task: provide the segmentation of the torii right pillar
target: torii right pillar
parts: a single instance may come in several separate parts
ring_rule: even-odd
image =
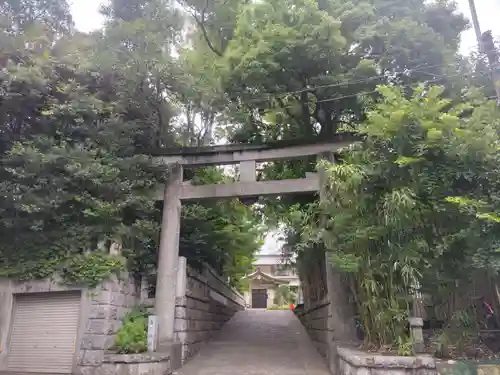
[[[329,302],[328,335],[328,342],[327,359],[330,370],[333,374],[337,373],[338,360],[337,349],[338,345],[350,346],[357,340],[353,309],[349,301],[348,294],[349,293],[345,276],[333,266],[330,252],[325,251],[325,269],[327,293]],[[320,202],[322,208],[328,198],[326,193],[328,181],[327,171],[320,167],[318,170],[320,189]],[[324,160],[335,164],[335,158],[333,153],[328,152],[318,155],[318,161]],[[324,213],[320,223],[324,228],[328,222],[329,217]]]

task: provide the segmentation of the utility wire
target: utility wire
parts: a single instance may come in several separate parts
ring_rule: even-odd
[[[292,95],[304,92],[311,92],[319,89],[339,87],[345,86],[347,87],[351,85],[363,83],[367,83],[377,79],[386,78],[390,77],[386,74],[381,74],[360,79],[356,80],[345,80],[337,83],[314,86],[294,91],[282,92],[274,92],[276,93],[269,92],[261,94],[264,97],[254,98],[249,99],[251,102],[255,102],[262,101],[262,99],[270,99],[273,97],[277,97],[281,98],[290,95]],[[427,74],[441,78],[446,78],[446,75],[438,75],[425,71],[432,68],[441,67],[447,67],[456,66],[458,63],[450,63],[448,64],[439,64],[424,66],[421,64],[416,67],[411,69],[407,69],[403,72],[404,74],[419,73]],[[454,76],[459,76],[468,75],[461,73]],[[418,69],[421,65],[422,68]]]
[[[377,79],[384,78],[388,78],[388,74],[381,74],[360,79],[356,80],[347,80],[332,84],[328,84],[315,86],[294,91],[287,92],[283,93],[278,93],[277,96],[286,96],[309,91],[313,91],[318,89],[345,86],[362,83],[367,83]],[[417,72],[434,75],[433,74],[416,68],[407,69],[403,72],[408,74],[410,73]],[[452,66],[456,64],[437,64],[423,67],[421,68],[426,70],[437,67]],[[266,95],[274,95],[269,93]]]
[[[357,95],[364,95],[376,93],[379,91],[375,90],[372,90],[374,91],[363,92],[355,94],[347,95],[339,97],[335,97],[330,99],[326,99],[317,101],[317,103],[326,102],[330,102],[347,98],[359,96]],[[428,80],[424,82],[423,83],[427,84],[439,81],[440,80],[446,78],[451,78],[456,77],[463,76],[463,74],[454,74],[456,75],[441,76],[431,80]],[[411,88],[415,86],[413,85],[397,85],[396,87],[407,88]],[[490,73],[489,69],[488,71],[484,71],[479,74],[480,75],[486,75]],[[473,73],[477,75],[477,72]]]
[[[352,98],[356,97],[360,95],[366,95],[373,94],[379,92],[376,90],[371,90],[373,91],[362,92],[330,98],[325,99],[316,101],[316,103],[327,102],[331,102],[338,101],[343,99]],[[436,79],[428,80],[422,83],[426,84],[433,83],[445,78],[450,78],[462,76],[467,76],[468,74],[455,74],[453,75],[444,75],[434,78]],[[477,74],[481,76],[486,75],[490,73],[489,69],[488,71],[483,71],[478,73],[476,72],[469,74],[469,75]],[[407,88],[411,88],[416,85],[406,84],[408,85],[398,85],[394,87]]]

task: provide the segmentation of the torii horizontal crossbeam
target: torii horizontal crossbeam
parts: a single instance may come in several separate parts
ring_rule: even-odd
[[[312,142],[296,141],[281,141],[263,145],[241,144],[235,144],[218,146],[195,148],[185,148],[177,150],[160,150],[152,153],[154,159],[157,164],[169,164],[178,163],[185,166],[198,166],[219,165],[236,164],[241,162],[250,161],[261,162],[300,158],[305,156],[316,155],[326,152],[337,152],[353,143],[357,139],[352,133],[344,133],[342,134],[336,134],[331,140],[316,140]]]
[[[319,189],[319,181],[316,173],[308,173],[306,178],[298,179],[273,180],[269,181],[239,182],[228,184],[192,185],[185,183],[181,185],[180,197],[181,201],[209,199],[220,199],[238,197],[243,198],[247,197],[266,196],[276,196],[293,193],[304,193],[317,192]],[[157,193],[157,200],[163,200],[163,192]]]

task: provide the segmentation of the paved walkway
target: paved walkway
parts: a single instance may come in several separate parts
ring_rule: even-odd
[[[216,336],[189,362],[175,373],[179,375],[330,375],[322,358],[313,346],[305,330],[292,311],[266,310],[247,310],[238,313],[224,326],[220,333]]]

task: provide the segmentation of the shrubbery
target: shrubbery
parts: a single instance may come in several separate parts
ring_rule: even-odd
[[[147,332],[148,318],[149,314],[146,309],[141,307],[133,310],[127,314],[124,318],[123,326],[122,327],[117,334],[114,348],[118,354],[129,354],[142,353],[147,351]]]

